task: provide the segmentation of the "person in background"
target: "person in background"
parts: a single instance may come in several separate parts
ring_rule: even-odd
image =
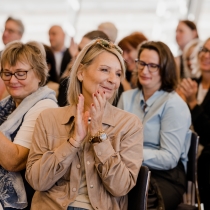
[[[34,133],[32,147],[28,159],[27,165],[26,178],[31,185],[36,191],[33,198],[31,210],[43,210],[50,209],[57,210],[66,209],[71,210],[98,209],[127,210],[127,193],[135,186],[138,174],[142,161],[142,148],[143,140],[142,125],[139,119],[134,115],[119,109],[111,105],[114,99],[120,84],[120,79],[125,75],[125,69],[122,51],[119,47],[108,41],[103,39],[98,39],[92,41],[85,46],[78,55],[73,65],[71,72],[70,86],[68,89],[68,99],[70,106],[54,109],[50,109],[41,113],[37,121]]]
[[[135,64],[135,60],[137,57],[138,45],[147,40],[147,38],[142,33],[138,32],[135,32],[130,35],[123,38],[118,44],[122,49],[123,51],[123,56],[125,60],[126,64],[126,80],[130,83],[130,87],[133,88],[134,88],[137,86],[137,82],[135,72],[136,65]],[[125,89],[126,91],[126,88]]]
[[[67,105],[67,97],[68,83],[68,79],[70,75],[72,65],[78,54],[90,41],[95,39],[100,38],[107,40],[109,40],[108,36],[103,32],[98,30],[94,30],[87,33],[83,36],[78,46],[77,45],[77,50],[73,50],[75,51],[74,58],[68,65],[63,75],[62,76],[59,87],[58,104],[61,108],[62,107]]]
[[[191,133],[189,129],[191,124],[191,115],[186,103],[183,101],[175,91],[177,84],[176,66],[173,55],[167,45],[162,42],[155,42],[151,41],[142,44],[138,52],[136,62],[138,74],[138,88],[124,92],[119,100],[118,107],[124,110],[132,113],[138,116],[143,123],[144,143],[143,151],[144,157],[143,165],[148,166],[151,172],[151,180],[150,184],[154,189],[155,194],[149,191],[148,202],[148,209],[160,209],[156,207],[162,202],[156,202],[162,199],[163,203],[160,207],[166,210],[175,210],[182,200],[182,197],[186,188],[186,168],[188,152],[190,145]]]
[[[14,17],[8,17],[8,18],[5,23],[5,28],[2,35],[2,40],[4,44],[5,45],[12,41],[19,40],[21,40],[22,37],[24,32],[24,26],[21,20],[13,18]]]
[[[200,49],[202,45],[202,42],[198,39],[194,39],[188,43],[185,47],[183,51],[183,57],[184,73],[183,78],[187,78],[189,77],[193,79],[196,78],[194,79],[198,78],[197,79],[201,76],[201,72],[199,68],[198,61],[198,56],[197,56]]]
[[[192,121],[193,127],[195,131],[198,135],[200,137],[199,142],[204,148],[201,153],[198,159],[198,181],[200,197],[205,209],[210,209],[210,202],[209,198],[210,192],[210,136],[210,37],[204,43],[199,52],[198,57],[199,68],[201,72],[201,76],[198,80],[193,80],[189,78],[183,80],[179,86],[179,90],[181,90],[190,109],[192,117]]]
[[[108,35],[110,42],[111,40],[114,44],[117,38],[118,32],[118,31],[115,25],[111,22],[104,22],[100,24],[99,25],[97,29],[97,30],[102,31],[106,34]]]
[[[29,42],[25,44],[19,41],[15,41],[7,44],[1,56],[1,64],[0,75],[7,89],[9,96],[0,101],[0,206],[2,205],[4,210],[24,209],[29,210],[34,191],[26,181],[25,178],[25,170],[28,154],[31,146],[32,136],[34,129],[35,122],[40,112],[45,109],[57,106],[55,95],[53,91],[44,86],[47,80],[48,70],[45,57],[45,52],[42,44],[35,42]]]
[[[59,80],[66,68],[72,57],[70,53],[68,48],[66,48],[64,44],[65,42],[65,34],[61,26],[57,25],[53,25],[49,30],[49,39],[51,46],[51,50],[52,48],[55,58],[56,62],[56,66],[57,78]]]
[[[49,76],[47,80],[46,85],[51,89],[55,91],[56,95],[56,97],[58,97],[58,93],[59,83],[56,72],[56,67],[54,55],[50,47],[44,44],[43,45],[45,50],[46,56],[46,60],[49,72]]]
[[[197,28],[194,22],[187,20],[180,20],[176,29],[176,41],[178,45],[181,52],[183,51],[185,46],[192,40],[194,39],[198,39],[199,38]],[[181,55],[175,58],[176,64],[177,65],[177,69],[178,79],[181,78],[181,80],[184,76],[184,67],[182,53]]]

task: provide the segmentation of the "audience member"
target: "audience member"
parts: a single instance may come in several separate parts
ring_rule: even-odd
[[[71,68],[73,64],[74,60],[73,60],[68,64],[67,68],[62,77],[59,87],[58,104],[62,107],[67,105],[67,96],[68,82],[68,78],[70,75]],[[107,35],[103,32],[98,30],[94,30],[94,31],[89,32],[84,35],[78,46],[77,53],[75,53],[75,59],[78,54],[90,41],[95,39],[100,38],[107,40],[109,39]]]
[[[184,79],[181,83],[180,88],[186,99],[186,101],[191,111],[193,127],[194,129],[200,137],[200,142],[204,147],[204,148],[198,160],[198,180],[201,202],[204,203],[204,209],[210,209],[210,202],[209,198],[210,192],[210,136],[210,90],[209,92],[210,84],[210,37],[205,42],[198,55],[199,67],[201,71],[201,77],[195,81],[191,80],[190,78]]]
[[[186,104],[174,90],[175,90],[177,84],[176,65],[172,54],[168,46],[161,42],[147,42],[142,44],[138,52],[136,62],[138,74],[138,88],[122,93],[118,106],[120,108],[137,115],[143,123],[144,143],[143,153],[144,157],[143,165],[148,166],[151,171],[151,176],[150,189],[154,188],[155,195],[153,191],[149,191],[148,204],[148,209],[157,209],[158,201],[163,200],[165,208],[161,207],[166,210],[175,210],[178,205],[181,201],[186,188],[186,166],[191,134],[189,128],[191,124],[191,118],[189,110]]]
[[[0,203],[3,207],[4,210],[25,209],[29,210],[31,201],[34,191],[26,181],[25,178],[25,170],[27,158],[31,144],[32,135],[36,119],[42,110],[52,107],[57,107],[55,95],[52,90],[51,90],[46,87],[42,87],[46,82],[48,71],[44,53],[44,49],[42,45],[36,42],[29,42],[24,44],[19,41],[15,41],[6,45],[1,57],[1,67],[0,74],[10,95],[0,102],[0,196]]]
[[[134,72],[135,72],[136,65],[135,64],[135,60],[137,57],[138,45],[147,40],[147,39],[143,34],[139,32],[135,32],[130,35],[125,37],[120,41],[118,45],[122,48],[123,52],[123,56],[126,62],[126,67],[127,69],[126,74],[126,78],[127,80],[130,84],[132,88],[135,88],[137,85],[137,81],[136,76]]]
[[[62,108],[52,109],[42,112],[37,121],[33,138],[32,148],[31,148],[27,164],[26,178],[36,191],[32,201],[32,210],[38,210],[52,209],[56,210],[65,209],[71,210],[88,209],[110,209],[114,210],[127,209],[127,200],[126,195],[135,184],[142,161],[142,148],[143,140],[142,125],[137,116],[116,108],[111,105],[120,84],[120,78],[124,75],[125,71],[124,63],[122,55],[122,50],[114,44],[102,39],[92,41],[84,47],[77,57],[72,68],[70,86],[68,90],[68,98],[70,106]]]
[[[191,78],[197,78],[197,79],[201,76],[201,72],[199,68],[198,62],[198,58],[197,56],[200,49],[202,43],[201,42],[199,39],[193,39],[186,45],[183,51],[183,60],[184,72],[183,77],[186,78],[190,77]]]
[[[58,96],[58,91],[59,85],[58,81],[59,83],[56,73],[56,67],[55,60],[53,52],[50,47],[44,44],[43,45],[45,50],[46,56],[46,60],[48,68],[49,74],[49,76],[47,80],[46,85],[51,89],[55,91],[56,95],[57,98]]]
[[[14,17],[10,17],[6,20],[5,24],[5,28],[3,32],[2,39],[2,40],[4,44],[5,45],[12,41],[19,40],[21,40],[22,36],[24,32],[24,26],[21,20],[13,18]]]
[[[65,34],[61,26],[57,25],[54,25],[50,28],[49,33],[49,39],[55,58],[56,62],[56,66],[57,78],[60,79],[61,75],[62,75],[71,59],[71,56],[68,48],[66,48],[64,44],[65,40]]]
[[[115,25],[111,22],[104,22],[99,25],[97,30],[103,31],[104,33],[108,35],[110,42],[111,40],[114,44],[117,38],[118,31]]]
[[[194,39],[198,39],[198,35],[197,28],[194,22],[187,20],[180,20],[176,30],[176,40],[179,47],[181,51],[182,52],[184,48],[190,41]],[[177,67],[178,78],[183,78],[184,76],[184,70],[183,59],[182,55],[179,56],[175,58],[175,59]]]

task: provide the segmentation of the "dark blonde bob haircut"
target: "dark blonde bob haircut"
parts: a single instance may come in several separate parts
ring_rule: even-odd
[[[19,62],[24,63],[30,65],[35,74],[40,80],[39,86],[44,86],[46,83],[48,75],[48,69],[46,61],[46,54],[44,48],[44,47],[41,43],[33,41],[29,42],[25,44],[19,41],[14,41],[7,44],[1,55],[1,70],[2,72],[5,67],[5,65],[14,66]]]

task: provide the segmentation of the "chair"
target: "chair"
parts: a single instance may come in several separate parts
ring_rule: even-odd
[[[199,141],[199,138],[196,133],[192,132],[190,149],[189,150],[188,154],[187,173],[187,192],[184,194],[183,199],[183,203],[180,204],[176,210],[201,210],[200,198],[199,195],[197,179],[197,161],[196,159]],[[197,208],[195,204],[197,201]],[[196,202],[195,201],[196,198]]]
[[[128,210],[146,210],[147,208],[147,200],[149,184],[150,176],[150,172],[147,166],[141,166],[138,176],[136,185],[128,194]]]

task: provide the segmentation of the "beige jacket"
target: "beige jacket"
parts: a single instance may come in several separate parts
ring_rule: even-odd
[[[95,210],[127,210],[127,198],[126,194],[135,186],[137,177],[143,158],[143,132],[142,125],[137,116],[119,109],[107,103],[103,117],[103,128],[108,135],[108,140],[100,143],[91,144],[87,142],[84,147],[84,157],[85,168],[88,193],[91,204]],[[72,106],[61,108],[49,109],[41,113],[36,123],[32,144],[27,164],[26,178],[31,185],[36,191],[32,201],[32,210],[56,210],[67,209],[68,205],[75,200],[80,185],[81,173],[80,164],[81,166],[80,155],[83,151],[83,149],[73,147],[67,140],[72,135],[74,124],[74,116],[76,112],[76,107]],[[102,167],[102,173],[99,172],[98,167],[101,163]],[[88,141],[89,136],[84,140]]]

